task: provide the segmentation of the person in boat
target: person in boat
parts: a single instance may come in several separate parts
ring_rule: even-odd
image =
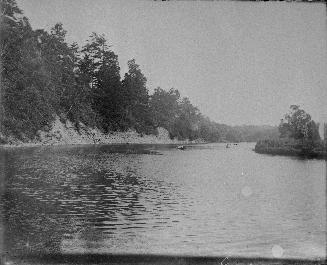
[[[181,146],[177,146],[177,149],[181,150],[185,150],[185,146],[183,145],[179,145]]]

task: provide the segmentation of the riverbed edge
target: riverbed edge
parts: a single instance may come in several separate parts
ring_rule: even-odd
[[[299,157],[308,158],[323,159],[327,160],[327,152],[325,151],[305,151],[298,149],[278,148],[271,148],[273,147],[267,148],[256,148],[258,147],[254,148],[254,151],[259,154],[275,155],[284,156],[295,156]]]
[[[208,143],[202,140],[198,140],[190,141],[190,140],[162,139],[154,135],[139,136],[135,137],[130,137],[127,132],[125,135],[124,133],[119,133],[119,136],[115,135],[115,136],[108,135],[105,139],[99,139],[92,141],[93,140],[87,141],[74,141],[70,142],[64,141],[49,141],[51,142],[43,141],[39,141],[23,142],[15,139],[15,140],[8,144],[0,144],[0,148],[7,149],[17,148],[32,147],[60,146],[96,145],[112,145],[135,144],[144,144],[167,145],[179,145],[202,144],[206,144]],[[121,136],[123,134],[126,136]]]
[[[121,144],[185,144],[207,143],[202,139],[197,139],[192,141],[186,140],[171,139],[168,130],[158,126],[156,135],[154,134],[141,134],[132,129],[125,131],[112,131],[105,133],[97,128],[91,128],[81,123],[79,124],[78,128],[67,119],[64,123],[57,116],[56,119],[47,131],[38,131],[33,140],[27,139],[19,139],[10,135],[5,137],[0,131],[0,148],[34,147],[42,146],[75,145],[83,145],[104,144],[108,145]]]

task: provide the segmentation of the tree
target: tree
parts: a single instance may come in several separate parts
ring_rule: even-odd
[[[199,138],[200,138],[208,142],[217,142],[221,139],[221,135],[222,133],[217,123],[211,121],[208,117],[204,117],[203,115],[200,115],[199,130]]]
[[[123,93],[120,78],[120,69],[118,61],[118,57],[114,52],[110,50],[105,37],[92,32],[92,34],[88,42],[82,49],[82,58],[79,63],[80,76],[83,81],[91,87],[93,109],[94,108],[102,119],[101,127],[107,132],[110,130],[116,130],[122,128],[123,126],[122,122],[124,113],[123,106]]]
[[[192,140],[198,137],[199,124],[200,114],[199,109],[194,106],[191,104],[190,100],[186,97],[184,97],[179,104],[178,118],[175,120],[174,125],[174,129],[172,133],[173,138],[174,137],[178,137],[180,139],[188,139]]]
[[[289,137],[293,138],[297,140],[308,141],[315,141],[320,140],[319,131],[319,124],[317,124],[310,118],[312,117],[297,105],[291,105],[289,113],[285,114],[284,119],[282,119],[279,127],[280,137]]]
[[[123,94],[125,114],[125,120],[127,125],[135,129],[139,132],[146,133],[150,133],[154,131],[154,125],[151,111],[149,103],[149,99],[148,90],[146,84],[147,79],[143,74],[138,64],[137,65],[134,59],[128,61],[128,73],[126,73],[122,82],[123,90]]]
[[[320,124],[315,122],[312,120],[308,123],[307,128],[307,139],[313,142],[317,142],[321,140],[321,138],[319,132],[319,126]]]
[[[178,90],[172,88],[167,92],[159,87],[155,89],[153,94],[150,98],[150,103],[152,111],[154,118],[154,124],[158,127],[162,127],[166,129],[171,133],[173,129],[173,125],[179,114],[179,104],[180,94]]]
[[[75,84],[75,74],[74,72],[77,53],[76,47],[69,46],[65,41],[66,31],[61,23],[57,23],[50,31],[50,34],[43,30],[36,30],[37,45],[40,51],[40,55],[42,60],[43,70],[48,78],[48,83],[47,88],[50,94],[49,97],[51,104],[56,111],[57,114],[65,119],[71,110],[73,104],[76,97]]]

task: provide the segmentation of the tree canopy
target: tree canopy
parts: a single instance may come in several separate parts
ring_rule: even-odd
[[[239,141],[249,139],[243,135],[252,134],[255,130],[243,128],[243,132],[238,128],[216,123],[201,114],[198,108],[192,104],[189,98],[181,96],[179,91],[173,87],[167,91],[158,87],[151,95],[147,86],[147,78],[134,58],[128,61],[128,72],[121,78],[118,58],[105,36],[93,32],[81,48],[75,43],[69,44],[66,40],[66,31],[61,23],[55,24],[48,32],[42,29],[33,30],[28,21],[14,0],[1,0],[0,46],[1,54],[0,132],[0,136],[9,135],[22,140],[27,140],[35,138],[40,130],[48,130],[56,117],[60,118],[62,122],[69,120],[78,128],[82,124],[91,127],[97,127],[106,133],[112,131],[133,129],[142,134],[156,133],[158,127],[166,128],[172,138],[193,140],[199,138],[209,142],[224,141]],[[314,129],[308,133],[314,134]],[[313,128],[315,124],[310,123]]]
[[[279,127],[280,137],[288,137],[293,138],[297,140],[310,141],[320,141],[319,128],[319,123],[315,123],[311,118],[310,114],[307,113],[297,105],[290,105],[290,112],[286,113],[284,117],[281,121]]]

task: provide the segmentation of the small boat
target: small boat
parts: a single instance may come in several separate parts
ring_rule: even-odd
[[[181,150],[185,150],[186,147],[183,145],[179,145],[181,146],[177,146],[177,149]]]

